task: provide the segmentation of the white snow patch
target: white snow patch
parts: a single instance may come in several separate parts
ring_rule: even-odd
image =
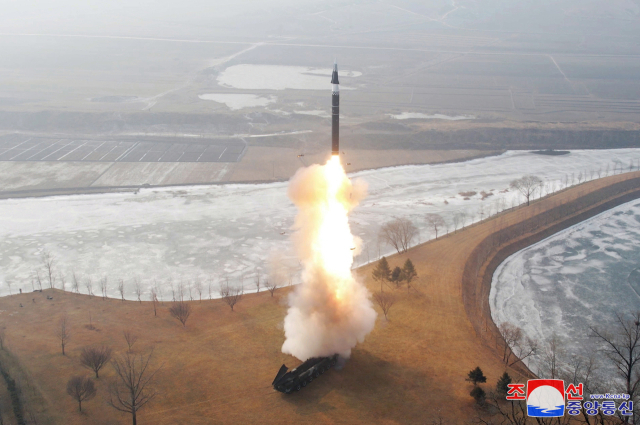
[[[197,96],[203,100],[210,100],[219,103],[223,103],[232,110],[237,110],[250,107],[264,106],[276,102],[277,98],[276,96],[263,97],[252,94],[233,94],[211,93],[209,94],[204,94]]]
[[[297,114],[310,115],[317,116],[325,118],[329,118],[330,114],[326,111],[322,110],[310,110],[306,111],[300,110],[295,110],[294,113]]]
[[[391,114],[386,114],[395,119],[401,120],[410,119],[438,119],[455,121],[460,120],[472,120],[477,117],[470,115],[460,115],[452,116],[440,114],[436,114],[430,115],[421,113],[409,112],[403,112],[397,115]]]

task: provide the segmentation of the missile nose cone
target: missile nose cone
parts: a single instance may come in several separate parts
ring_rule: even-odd
[[[338,75],[337,61],[335,61],[334,64],[332,75],[331,85],[332,84],[339,84]]]

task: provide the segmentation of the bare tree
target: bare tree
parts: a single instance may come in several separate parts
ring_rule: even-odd
[[[391,308],[395,302],[395,296],[390,292],[378,292],[373,294],[373,298],[376,303],[382,310],[386,320],[388,320],[388,314]]]
[[[182,302],[183,300],[184,302],[184,282],[181,280],[178,285],[178,300]]]
[[[379,237],[381,240],[391,245],[396,249],[398,253],[407,251],[411,244],[412,240],[418,236],[419,232],[417,228],[409,219],[403,218],[398,218],[383,225],[380,230]]]
[[[119,281],[118,286],[118,290],[121,296],[121,302],[124,302],[124,282],[122,278]]]
[[[466,211],[462,210],[459,214],[461,218],[461,222],[462,228],[464,228],[466,223],[467,215]]]
[[[57,326],[55,330],[55,336],[59,339],[61,344],[62,354],[65,355],[65,347],[69,340],[71,335],[70,331],[69,320],[65,314],[59,321]]]
[[[132,416],[133,425],[137,425],[137,412],[156,396],[156,391],[149,387],[158,371],[150,372],[148,369],[153,354],[146,356],[142,355],[138,356],[130,354],[127,354],[114,359],[111,363],[116,374],[116,381],[110,386],[110,396],[108,404],[119,411],[131,414]]]
[[[275,292],[279,287],[277,280],[272,278],[265,281],[264,285],[270,293],[272,298],[273,297]]]
[[[65,291],[66,289],[66,279],[65,275],[61,272],[58,272],[58,279],[60,282],[61,287],[62,291]]]
[[[169,311],[172,316],[180,321],[183,325],[183,327],[186,327],[186,323],[190,315],[192,310],[190,305],[183,301],[176,302],[170,307]]]
[[[256,293],[259,293],[261,285],[261,283],[260,278],[261,280],[260,272],[256,270],[256,273],[254,277],[254,284],[256,288]]]
[[[176,301],[176,297],[175,288],[173,282],[173,281],[170,277],[169,282],[169,284],[171,289],[172,295],[172,301],[174,302]]]
[[[191,301],[193,301],[192,290],[192,282],[190,281],[188,281],[187,284],[189,295],[190,302]]]
[[[128,329],[123,331],[123,335],[128,347],[128,352],[132,353],[132,348],[138,338],[139,337],[130,330]]]
[[[53,289],[55,282],[55,266],[56,260],[52,253],[46,249],[44,249],[41,255],[41,261],[45,270],[46,277],[47,277],[50,289]]]
[[[87,292],[90,297],[94,295],[93,292],[92,287],[92,281],[91,277],[87,277],[87,278],[85,281],[85,286],[87,290]]]
[[[106,300],[107,296],[108,282],[108,278],[105,276],[100,279],[100,287],[102,295],[102,299],[105,300]]]
[[[616,313],[616,322],[615,329],[611,332],[606,332],[595,327],[590,327],[591,332],[591,336],[599,340],[603,346],[602,350],[615,367],[619,376],[624,380],[626,393],[630,395],[632,400],[638,395],[640,382],[640,312],[636,312],[628,318],[623,317],[620,313]]]
[[[9,288],[10,294],[11,296],[12,294],[11,288],[12,286],[12,281],[8,280],[5,282],[8,288]]]
[[[73,376],[67,383],[67,394],[71,396],[73,399],[79,403],[79,409],[80,413],[82,410],[81,406],[83,401],[87,401],[92,399],[96,394],[96,388],[93,381],[87,377]]]
[[[153,304],[154,313],[154,317],[157,316],[157,310],[158,300],[156,292],[156,287],[152,288],[150,294],[150,298]]]
[[[458,231],[457,230],[461,222],[462,217],[461,216],[459,213],[455,213],[452,218],[452,222],[454,227],[454,233]]]
[[[213,279],[211,275],[209,275],[207,280],[208,288],[209,299],[211,300],[212,298],[212,287]]]
[[[107,346],[101,346],[99,347],[85,347],[82,351],[80,357],[80,362],[82,366],[91,370],[95,373],[95,377],[99,379],[99,372],[102,367],[111,359],[112,349]]]
[[[503,322],[497,327],[503,339],[504,344],[503,349],[503,361],[507,366],[511,366],[527,358],[536,353],[537,349],[537,343],[524,335],[520,328],[508,322]],[[511,360],[512,355],[516,357],[512,362]]]
[[[230,307],[233,312],[234,310],[234,306],[242,299],[243,293],[243,289],[242,285],[235,287],[230,286],[227,280],[225,284],[221,284],[220,290],[220,294],[223,301]]]
[[[89,315],[90,321],[89,325],[87,325],[87,328],[90,330],[95,330],[95,328],[92,323],[92,315],[90,311]]]
[[[444,226],[444,221],[442,217],[438,214],[436,213],[430,213],[425,216],[425,218],[429,227],[433,228],[435,233],[435,237],[437,240],[438,236],[438,229]]]
[[[514,180],[510,183],[510,187],[519,191],[525,198],[527,202],[528,206],[531,198],[535,192],[538,188],[541,180],[538,176],[528,175],[518,179]]]
[[[142,287],[140,278],[136,276],[134,280],[135,290],[137,297],[137,299],[141,305],[141,303]]]
[[[75,271],[72,271],[72,289],[74,293],[79,294],[80,289],[79,288],[80,285],[79,280],[76,275]]]
[[[159,286],[157,281],[154,278],[154,290],[155,294],[156,302],[162,302],[163,300],[162,294],[162,290],[161,286]]]
[[[203,288],[201,280],[198,278],[195,279],[194,285],[199,297],[199,300],[200,304],[202,300],[202,296]]]
[[[554,333],[551,338],[547,343],[542,354],[542,359],[541,363],[542,371],[545,377],[551,379],[556,379],[562,372],[560,368],[560,357],[562,356],[563,352],[560,341]]]
[[[504,344],[503,349],[503,362],[508,364],[510,357],[512,353],[510,347],[515,346],[516,343],[519,342],[522,337],[522,332],[520,328],[508,322],[503,322],[499,324],[498,329],[503,339]]]

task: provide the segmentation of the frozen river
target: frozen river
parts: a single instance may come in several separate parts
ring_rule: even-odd
[[[626,315],[640,310],[640,200],[634,200],[556,234],[511,256],[500,265],[494,274],[490,296],[492,316],[495,323],[510,322],[522,328],[527,336],[539,342],[549,341],[555,333],[561,344],[564,362],[573,354],[584,354],[584,347],[589,345],[589,325],[611,330],[616,313]],[[541,359],[540,355],[527,362],[532,371],[537,372]]]
[[[42,270],[40,255],[44,248],[56,257],[56,270],[69,280],[73,271],[84,279],[91,276],[97,294],[97,281],[106,275],[110,281],[108,295],[119,298],[116,281],[125,279],[126,298],[134,298],[133,279],[139,276],[146,293],[155,280],[162,288],[166,299],[169,279],[174,281],[212,278],[215,283],[224,278],[235,284],[241,281],[251,290],[254,271],[266,274],[270,264],[278,264],[281,283],[296,282],[300,266],[291,249],[289,235],[296,211],[286,195],[287,183],[241,184],[142,189],[137,193],[62,196],[30,199],[0,200],[0,295],[20,290],[31,291],[33,270]],[[640,149],[573,151],[568,155],[556,156],[538,155],[522,151],[511,151],[501,155],[458,163],[396,167],[353,173],[350,178],[366,180],[370,194],[351,216],[352,232],[364,240],[363,254],[356,258],[356,266],[392,252],[389,246],[380,246],[376,241],[381,224],[396,217],[408,217],[421,229],[420,242],[433,236],[427,228],[423,215],[433,212],[441,213],[449,224],[454,212],[466,212],[466,224],[523,201],[517,194],[508,190],[510,181],[525,174],[538,175],[546,182],[544,192],[561,189],[567,181],[596,177],[598,171],[612,173],[615,163],[627,170],[631,159],[635,165],[640,159]]]

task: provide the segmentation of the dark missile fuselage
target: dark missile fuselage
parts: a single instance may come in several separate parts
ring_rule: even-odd
[[[289,394],[294,391],[299,391],[336,364],[338,355],[337,354],[329,357],[319,357],[308,359],[299,366],[289,371],[285,364],[282,365],[276,377],[271,385],[278,391]]]
[[[333,70],[331,82],[332,86],[332,155],[339,155],[339,104],[340,100],[339,85],[338,72],[336,63]]]

